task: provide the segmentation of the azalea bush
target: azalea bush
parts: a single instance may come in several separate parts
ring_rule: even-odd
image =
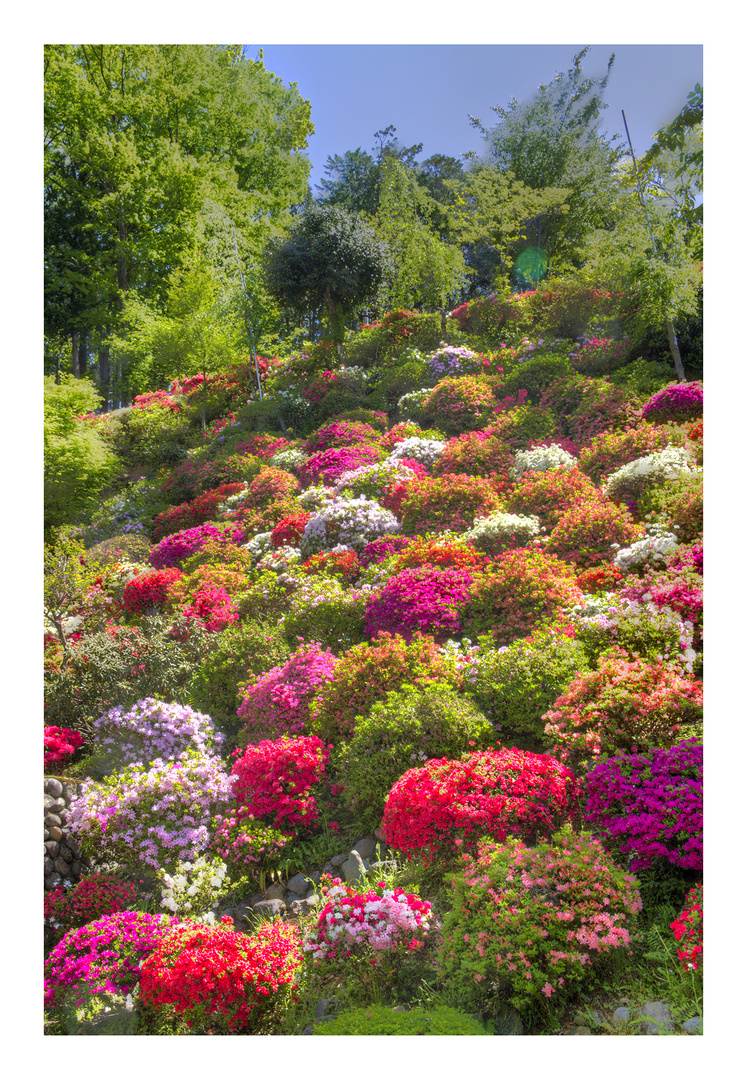
[[[177,566],[144,573],[131,578],[124,587],[123,604],[126,611],[131,614],[136,614],[160,607],[165,603],[170,588],[181,576],[182,572]]]
[[[623,649],[632,657],[665,662],[683,672],[692,673],[696,655],[693,646],[693,624],[681,618],[677,612],[665,605],[658,605],[636,599],[609,597],[587,602],[586,606],[572,609],[572,623],[577,637],[594,663],[603,652],[613,646]]]
[[[281,923],[266,923],[247,936],[224,925],[212,928],[198,923],[185,923],[166,935],[143,963],[141,975],[141,998],[144,1006],[157,1012],[172,1007],[194,1034],[268,1034],[283,1016],[290,1003],[302,961],[296,927]]]
[[[331,551],[318,553],[302,563],[299,569],[303,574],[329,576],[344,585],[350,585],[358,579],[361,568],[357,553],[353,550],[339,546]]]
[[[638,513],[648,518],[653,518],[670,530],[676,532],[679,542],[688,543],[696,540],[702,536],[704,524],[703,489],[703,473],[699,470],[669,481],[660,487],[648,488],[638,502]]]
[[[182,563],[209,541],[223,539],[238,545],[244,540],[244,530],[240,527],[232,525],[215,525],[210,522],[167,536],[151,549],[150,558],[151,565],[156,569],[168,567],[180,567]]]
[[[217,814],[214,820],[214,830],[210,848],[226,865],[228,879],[239,881],[249,879],[261,885],[262,876],[269,868],[277,866],[278,860],[294,839],[293,835],[264,824],[243,810],[238,810],[234,807],[230,812]]]
[[[609,476],[604,485],[604,490],[608,497],[619,503],[637,503],[650,488],[660,486],[671,480],[686,476],[694,470],[693,460],[688,451],[683,448],[670,446],[664,449],[637,459],[622,466]]]
[[[538,517],[518,515],[502,512],[498,512],[478,520],[472,529],[463,534],[463,539],[473,545],[478,551],[493,555],[508,549],[524,547],[537,537],[541,528]]]
[[[576,834],[567,826],[532,848],[519,839],[483,845],[476,858],[452,879],[452,907],[443,922],[442,977],[461,994],[466,1007],[495,1016],[506,1003],[525,1013],[544,999],[563,999],[585,987],[618,949],[629,956],[641,902],[635,878],[614,864],[599,842],[586,833]]]
[[[69,763],[76,752],[84,743],[84,737],[78,732],[69,728],[62,728],[55,725],[49,725],[44,727],[44,769],[45,773],[64,768]]]
[[[596,484],[600,484],[615,471],[625,465],[671,446],[682,446],[685,442],[682,431],[672,425],[640,424],[623,431],[606,431],[596,436],[578,455],[578,468]]]
[[[670,926],[677,944],[677,956],[686,971],[696,971],[702,974],[703,968],[703,887],[702,883],[690,890],[687,896],[684,909]]]
[[[220,892],[224,887],[227,867],[219,858],[203,854],[192,861],[178,862],[172,874],[160,869],[158,875],[160,886],[160,906],[182,917],[194,917],[207,922],[214,920],[213,910],[217,905],[217,899]]]
[[[381,461],[385,456],[385,451],[374,445],[354,445],[350,446],[335,447],[312,454],[298,470],[303,481],[307,486],[320,483],[333,484],[344,474]]]
[[[315,641],[301,646],[282,664],[273,668],[245,687],[237,715],[243,723],[239,741],[250,742],[281,736],[306,734],[310,703],[321,685],[331,680],[338,660],[329,650],[323,650]]]
[[[644,531],[642,526],[637,524],[627,510],[610,502],[599,501],[582,504],[568,511],[559,519],[548,537],[547,551],[569,563],[582,567],[594,566],[606,561],[613,561],[616,553],[616,547],[625,546],[641,538]]]
[[[495,399],[489,386],[477,377],[468,375],[459,377],[445,377],[438,382],[423,405],[423,414],[426,421],[449,435],[482,428],[493,414],[495,407]]]
[[[83,926],[107,915],[129,910],[135,907],[137,896],[135,886],[118,875],[108,872],[94,872],[82,878],[70,888],[59,886],[44,895],[44,922],[54,928],[56,937],[60,937],[70,929]]]
[[[542,471],[529,470],[523,471],[513,490],[506,495],[506,506],[511,513],[539,518],[541,525],[551,531],[565,513],[577,507],[602,500],[601,493],[576,466],[569,468],[555,468]]]
[[[525,471],[542,472],[558,469],[572,469],[576,464],[575,458],[558,443],[540,444],[531,449],[517,451],[514,460],[514,470],[517,480]]]
[[[325,775],[328,752],[321,740],[313,735],[294,737],[283,736],[274,740],[264,740],[255,745],[249,745],[235,761],[232,770],[237,808],[240,814],[261,820],[266,818],[265,824],[302,834],[314,828],[319,818],[319,806],[315,791]]]
[[[305,526],[300,548],[303,559],[322,551],[328,551],[341,544],[359,549],[372,540],[387,534],[400,532],[400,525],[395,515],[375,501],[362,496],[356,498],[340,497],[329,499],[318,509],[312,512]]]
[[[310,455],[336,447],[344,447],[358,445],[375,444],[379,436],[380,432],[369,424],[357,421],[334,419],[325,424],[307,438],[304,444],[305,452]]]
[[[219,753],[223,744],[223,736],[216,731],[211,717],[193,710],[190,706],[147,698],[136,702],[129,710],[117,705],[94,721],[95,762],[97,770],[105,775],[132,764],[150,765],[157,759],[164,761],[178,760],[191,749],[202,755],[214,756]]]
[[[570,353],[570,359],[573,365],[574,369],[586,375],[600,374],[607,375],[621,367],[630,358],[632,345],[631,341],[620,339],[593,336],[589,338],[582,339],[578,348]]]
[[[475,853],[480,838],[488,836],[500,841],[511,835],[532,841],[548,836],[575,813],[581,793],[580,785],[571,771],[552,757],[512,748],[497,747],[465,754],[459,759],[431,759],[421,767],[408,770],[392,787],[385,805],[382,829],[387,843],[427,866],[452,864],[464,852]]]
[[[365,614],[371,594],[368,586],[358,588],[345,588],[338,580],[328,575],[306,576],[303,583],[292,593],[289,610],[282,618],[283,633],[291,647],[296,648],[305,641],[315,641],[339,654],[365,638]]]
[[[472,575],[469,570],[423,566],[403,570],[388,579],[385,585],[373,595],[366,607],[365,630],[368,637],[375,637],[382,631],[397,634],[409,642],[416,631],[427,634],[440,642],[460,632],[461,610],[469,598]]]
[[[514,463],[514,455],[503,441],[491,434],[492,428],[483,430],[467,432],[449,439],[433,467],[434,475],[443,475],[449,473],[486,477],[490,476],[503,482],[504,488],[509,489],[509,471]]]
[[[643,406],[642,414],[645,419],[658,423],[669,421],[680,422],[701,417],[703,413],[703,387],[701,382],[677,383],[667,385],[650,397]]]
[[[632,871],[648,869],[663,862],[684,868],[703,871],[703,749],[699,739],[689,739],[670,747],[610,758],[598,763],[586,778],[586,803],[584,820],[593,827],[602,842],[618,855],[627,856]]]
[[[492,512],[501,508],[501,500],[489,481],[480,477],[458,474],[448,474],[442,476],[426,478],[413,487],[405,500],[402,510],[401,523],[402,530],[409,534],[452,531],[461,532],[472,527],[477,517],[486,517]]]

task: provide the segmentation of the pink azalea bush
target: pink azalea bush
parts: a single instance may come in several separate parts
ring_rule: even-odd
[[[244,724],[239,741],[256,741],[263,738],[272,739],[283,735],[292,736],[307,734],[310,703],[320,687],[331,680],[339,659],[330,651],[322,649],[316,641],[299,647],[285,663],[275,667],[245,688],[237,714]]]
[[[423,566],[404,570],[388,579],[386,583],[367,605],[365,623],[366,634],[373,638],[383,631],[399,634],[409,643],[415,632],[429,634],[438,642],[459,634],[461,620],[460,610],[469,598],[472,575],[468,570]]]
[[[67,765],[77,749],[83,745],[84,739],[80,733],[69,728],[65,728],[53,725],[46,725],[44,730],[43,742],[44,746],[44,773],[63,768]]]
[[[237,545],[245,539],[243,528],[231,525],[219,526],[208,522],[201,525],[167,536],[152,548],[149,558],[151,564],[156,570],[168,567],[180,567],[183,562],[202,548],[206,542],[223,538]]]
[[[670,421],[679,422],[699,418],[703,413],[703,387],[701,382],[680,383],[676,382],[666,386],[651,396],[643,406],[642,414],[645,419],[659,423]]]

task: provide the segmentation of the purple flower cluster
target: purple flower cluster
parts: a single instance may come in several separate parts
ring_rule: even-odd
[[[157,569],[168,567],[180,567],[182,562],[201,548],[207,540],[228,536],[233,543],[240,544],[244,539],[244,531],[239,527],[222,528],[210,523],[205,523],[198,526],[180,531],[167,536],[152,548],[149,558],[152,566]]]
[[[156,759],[168,760],[177,759],[190,749],[206,755],[219,753],[223,743],[223,735],[217,732],[210,717],[181,704],[164,702],[151,698],[139,700],[128,710],[118,705],[94,721],[97,747],[100,751],[100,761],[110,766],[110,771],[132,764],[149,765]]]
[[[428,356],[427,361],[431,377],[435,380],[439,380],[447,376],[461,376],[478,372],[483,367],[483,357],[463,346],[442,345],[442,347]]]
[[[669,749],[657,749],[645,754],[609,758],[596,766],[587,778],[587,801],[584,819],[598,831],[603,840],[618,844],[621,853],[633,855],[629,867],[633,872],[650,867],[655,860],[660,858],[680,867],[701,870],[703,865],[703,751],[698,739],[688,739]]]
[[[385,452],[377,447],[366,445],[335,447],[313,454],[303,465],[299,466],[299,475],[305,484],[334,484],[343,474],[380,461],[385,456]]]
[[[430,635],[439,643],[458,634],[461,628],[461,610],[468,600],[473,576],[469,571],[447,567],[421,566],[404,570],[392,576],[367,605],[365,621],[365,629],[368,636],[373,637],[382,631],[399,634],[409,643],[416,631]]]
[[[366,544],[359,556],[359,562],[362,567],[383,562],[393,554],[399,552],[412,543],[412,537],[393,534],[383,536],[375,539]]]
[[[309,716],[309,705],[321,685],[332,680],[338,659],[331,651],[322,649],[317,642],[301,645],[284,664],[274,667],[245,690],[242,703],[236,713],[245,723],[244,731],[254,742],[256,735],[263,739],[273,739],[286,735],[306,735]]]
[[[337,421],[333,420],[325,424],[309,437],[304,445],[305,452],[311,454],[337,447],[344,447],[357,444],[374,442],[380,437],[380,433],[367,423],[352,421]]]
[[[123,995],[132,992],[139,980],[141,963],[156,947],[165,934],[179,922],[175,917],[130,911],[106,915],[80,928],[70,930],[50,953],[45,962],[44,999],[46,1007],[61,1005],[68,997],[76,1008],[83,1006],[95,994]]]
[[[642,415],[645,419],[663,423],[668,421],[681,422],[703,416],[703,387],[701,382],[681,383],[675,382],[664,387],[653,395],[644,405],[642,409]]]
[[[225,813],[232,801],[232,781],[217,758],[209,758],[190,749],[177,761],[155,761],[150,768],[134,765],[99,782],[86,782],[71,802],[68,819],[71,831],[80,842],[93,848],[99,861],[143,864],[155,870],[162,868],[174,873],[178,862],[191,861],[206,851],[211,839],[209,828],[212,817],[220,811]]]

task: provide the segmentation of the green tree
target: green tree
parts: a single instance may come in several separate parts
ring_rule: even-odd
[[[93,583],[98,571],[97,567],[87,567],[85,560],[85,551],[82,545],[61,529],[58,534],[44,549],[44,617],[54,629],[63,649],[62,672],[66,672],[69,656],[69,644],[67,636],[68,619],[81,604],[85,592]]]
[[[270,294],[302,319],[323,314],[327,321],[331,336],[341,354],[346,322],[361,304],[376,298],[391,272],[391,260],[386,246],[362,217],[352,215],[338,206],[310,206],[299,219],[287,239],[277,241],[268,248],[265,266],[265,281]]]
[[[70,373],[63,373],[58,384],[52,375],[44,379],[44,514],[45,530],[77,521],[96,504],[98,493],[121,467],[118,459],[110,452],[94,429],[76,418],[85,413],[99,409],[101,402],[93,384],[87,379],[76,380]]]

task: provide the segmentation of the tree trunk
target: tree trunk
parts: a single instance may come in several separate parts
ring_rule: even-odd
[[[85,375],[87,368],[87,336],[84,332],[80,337],[79,346],[79,368],[81,377]]]
[[[203,352],[203,362],[202,367],[203,383],[202,406],[202,431],[204,436],[206,432],[206,382],[205,359],[205,352]]]
[[[441,330],[442,334],[446,335],[446,311],[443,307],[439,309],[440,314],[441,326]]]
[[[99,347],[98,355],[99,365],[99,379],[101,386],[101,390],[104,401],[104,406],[103,411],[108,414],[109,408],[110,380],[111,373],[110,370],[110,351],[108,343],[102,342]]]
[[[79,342],[77,330],[73,330],[71,335],[72,345],[72,358],[71,363],[73,376],[77,379],[80,378],[79,351]]]
[[[668,338],[670,350],[673,360],[677,377],[680,382],[687,382],[676,336],[673,324],[669,319],[666,324]]]

